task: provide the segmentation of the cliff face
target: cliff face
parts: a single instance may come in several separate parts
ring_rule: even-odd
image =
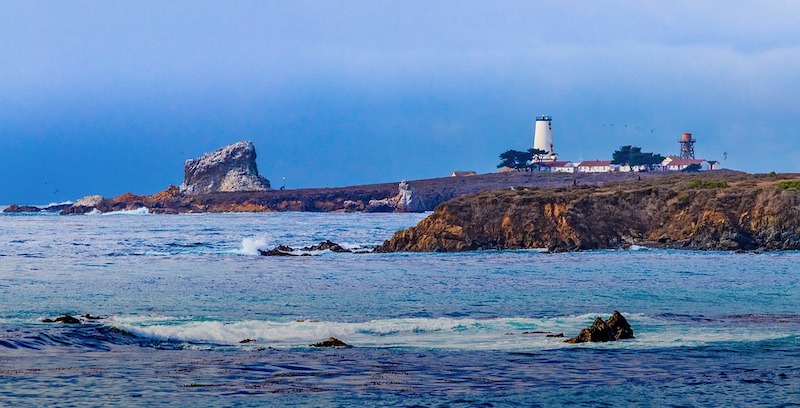
[[[776,188],[775,181],[752,176],[730,176],[730,183],[696,176],[679,176],[644,182],[627,182],[614,186],[547,189],[511,189],[488,191],[472,196],[458,198],[440,205],[433,214],[414,227],[399,232],[377,249],[382,252],[409,251],[458,251],[496,249],[548,248],[553,251],[616,248],[634,244],[659,247],[695,249],[749,250],[762,248],[769,250],[800,249],[800,190]]]
[[[241,141],[206,154],[199,158],[187,160],[185,164],[185,176],[184,181],[179,188],[181,193],[191,195],[204,194],[216,192],[263,191],[270,189],[270,182],[258,174],[255,148],[250,141]]]

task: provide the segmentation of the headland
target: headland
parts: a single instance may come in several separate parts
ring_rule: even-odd
[[[544,248],[554,252],[628,247],[635,245],[663,248],[714,250],[800,250],[800,174],[767,174],[755,175],[724,171],[712,171],[703,173],[675,174],[614,182],[542,188],[524,187],[497,189],[454,199],[443,204],[416,226],[397,233],[376,250],[380,252],[412,251],[427,252],[448,252],[495,249],[533,249]]]

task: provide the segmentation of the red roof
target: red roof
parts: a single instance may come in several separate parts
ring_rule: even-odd
[[[702,159],[682,159],[678,158],[680,159],[675,159],[667,163],[667,166],[688,166],[694,164],[703,165],[701,164],[707,160]]]
[[[545,162],[539,163],[540,166],[547,167],[564,167],[568,164],[572,162],[568,161],[554,161],[552,162]]]
[[[603,167],[612,165],[610,160],[595,160],[593,161],[584,161],[579,164],[578,167]]]

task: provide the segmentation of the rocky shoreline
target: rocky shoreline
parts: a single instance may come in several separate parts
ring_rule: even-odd
[[[451,199],[488,190],[516,187],[529,188],[554,188],[571,186],[575,183],[581,186],[591,186],[613,184],[633,180],[665,177],[665,173],[606,173],[584,174],[518,172],[508,172],[468,176],[439,178],[345,187],[255,191],[219,192],[192,195],[183,193],[175,185],[153,195],[139,195],[128,193],[112,198],[90,196],[75,203],[58,209],[63,214],[84,214],[94,211],[105,212],[136,210],[145,207],[152,213],[164,214],[219,212],[270,212],[293,211],[322,212],[430,212],[438,205]],[[46,209],[34,207],[24,207],[22,212],[38,212]],[[5,212],[15,212],[17,207],[9,207]]]
[[[455,252],[459,251],[545,248],[554,252],[630,247],[634,245],[663,248],[714,250],[800,250],[800,175],[752,175],[740,173],[706,172],[693,174],[676,174],[663,177],[592,186],[587,185],[553,188],[518,188],[487,191],[472,196],[457,198],[441,205],[428,217],[414,227],[398,232],[382,245],[376,248],[376,252]]]

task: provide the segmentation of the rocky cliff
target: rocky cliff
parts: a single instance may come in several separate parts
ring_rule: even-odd
[[[241,141],[205,154],[199,158],[186,160],[184,174],[184,181],[179,188],[180,192],[184,194],[193,195],[221,192],[264,191],[270,189],[270,182],[258,174],[255,148],[251,141]]]
[[[749,250],[761,249],[772,250],[800,249],[800,189],[780,187],[798,182],[780,183],[777,176],[711,173],[703,175],[680,175],[601,186],[580,186],[543,189],[519,188],[488,191],[476,195],[458,198],[440,205],[433,213],[416,226],[397,233],[377,250],[383,252],[406,251],[459,251],[493,249],[547,248],[556,251],[616,248],[634,245],[694,249]]]

